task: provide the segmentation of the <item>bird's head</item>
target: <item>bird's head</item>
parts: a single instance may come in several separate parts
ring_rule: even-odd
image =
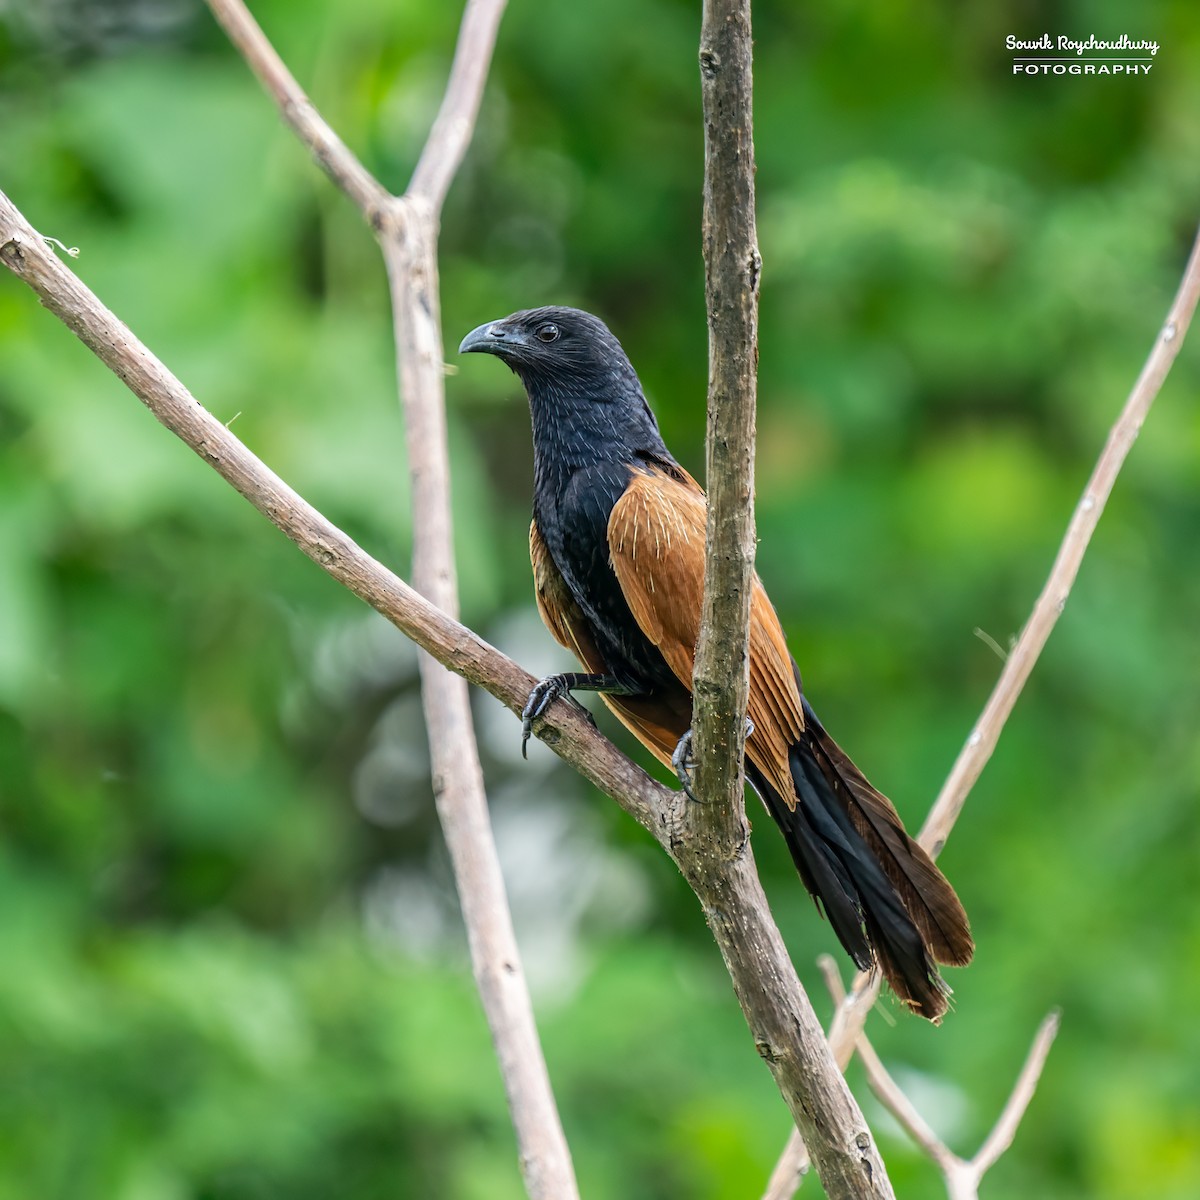
[[[670,459],[635,372],[619,342],[600,319],[576,308],[551,306],[521,311],[480,326],[463,338],[459,353],[488,353],[501,359],[521,378],[529,399],[534,431],[535,459],[541,472],[553,460],[565,470],[596,461],[631,461],[640,453]]]
[[[619,342],[599,318],[576,308],[549,306],[517,312],[477,327],[462,340],[459,353],[488,353],[501,359],[521,378],[532,397],[536,388],[612,401],[631,388],[640,395],[636,374]]]

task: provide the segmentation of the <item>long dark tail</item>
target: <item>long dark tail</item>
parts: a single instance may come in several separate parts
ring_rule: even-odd
[[[787,801],[749,764],[747,773],[782,832],[803,881],[828,918],[843,947],[862,970],[877,962],[895,994],[918,1014],[937,1023],[948,1007],[948,990],[935,964],[966,965],[974,950],[967,917],[953,889],[923,849],[910,838],[890,801],[873,787],[829,735],[804,700],[805,732],[788,754],[796,794]]]

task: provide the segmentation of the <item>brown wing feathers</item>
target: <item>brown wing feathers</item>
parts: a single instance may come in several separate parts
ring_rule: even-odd
[[[587,622],[553,561],[535,521],[530,525],[530,551],[535,583],[535,595],[540,615],[557,642],[574,654],[590,673],[605,674],[607,667],[588,630]],[[690,721],[690,698],[661,697],[653,698],[613,696],[601,693],[601,698],[618,719],[666,766],[670,766],[672,753]]]
[[[631,611],[640,628],[658,648],[680,682],[690,690],[703,590],[706,502],[699,485],[679,468],[680,479],[654,469],[635,472],[624,494],[611,511],[608,527],[610,561]],[[760,581],[755,577],[751,602],[749,715],[754,728],[747,744],[747,754],[784,794],[791,797],[787,747],[803,730],[801,703],[781,628]],[[678,734],[686,732],[691,712]]]
[[[861,966],[873,950],[897,995],[921,1014],[937,1021],[946,1007],[945,991],[932,960],[958,965],[969,962],[973,948],[965,914],[949,883],[921,848],[908,837],[897,813],[829,736],[802,697],[799,679],[774,610],[756,575],[751,602],[749,715],[754,728],[747,742],[747,772],[785,836],[806,886],[819,898],[844,947]],[[610,562],[634,621],[661,654],[682,687],[676,696],[636,697],[604,695],[605,704],[664,764],[690,723],[690,688],[703,587],[706,500],[695,480],[673,465],[634,470],[627,488],[612,507],[607,527]],[[587,625],[533,524],[531,546],[539,609],[553,635],[595,673],[608,669],[587,632]]]

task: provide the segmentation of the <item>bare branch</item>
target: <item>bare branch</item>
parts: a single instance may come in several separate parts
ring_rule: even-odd
[[[491,694],[513,712],[520,715],[536,679],[466,626],[447,616],[333,525],[242,444],[223,423],[201,406],[179,380],[94,295],[42,245],[38,234],[0,191],[0,261],[34,290],[44,304],[142,401],[156,419],[179,438],[323,570],[391,622],[412,641],[452,671]],[[549,711],[538,738],[664,843],[669,812],[678,804],[678,793],[656,782],[601,735],[587,717],[564,704]]]
[[[693,675],[696,790],[708,803],[696,807],[697,830],[730,853],[745,837],[742,761],[748,693],[748,632],[755,546],[753,506],[759,257],[755,228],[752,123],[752,44],[749,0],[705,0],[699,54],[705,127],[705,162],[702,229],[709,333],[709,366],[706,450],[707,519],[704,600]]]
[[[492,694],[518,715],[537,680],[475,633],[446,615],[371,556],[309,504],[241,443],[222,422],[205,409],[151,351],[53,254],[4,193],[0,191],[0,262],[31,287],[41,301],[141,400],[159,422],[176,435],[320,567],[391,622],[413,642],[451,670]],[[602,736],[586,717],[564,704],[550,710],[541,739],[592,783],[615,799],[632,816],[664,842],[667,815],[678,803],[678,793],[654,781]]]
[[[867,1073],[873,1090],[913,1139],[940,1168],[947,1169],[952,1155],[884,1067],[864,1032],[858,1036],[855,1047]],[[846,994],[837,965],[830,955],[820,955],[818,964],[835,1004],[841,1006],[846,1002]]]
[[[356,204],[371,227],[375,228],[391,198],[388,192],[363,166],[316,110],[287,68],[241,0],[206,0],[214,16],[264,87],[277,104],[284,119],[310,151],[318,164],[338,187]]]
[[[855,1047],[866,1072],[872,1090],[942,1173],[950,1200],[977,1200],[979,1187],[985,1174],[1011,1144],[1021,1120],[1032,1098],[1060,1022],[1059,1012],[1053,1011],[1043,1019],[1011,1094],[995,1126],[975,1156],[967,1162],[950,1150],[926,1121],[884,1066],[864,1032],[859,1035]],[[822,955],[818,962],[836,1004],[844,1004],[846,995],[836,963],[829,955]]]
[[[881,977],[876,971],[856,974],[851,992],[846,994],[839,976],[835,995],[836,1007],[826,1039],[839,1070],[844,1073],[853,1055],[856,1041],[865,1024],[865,1020],[879,993]],[[769,1179],[763,1200],[791,1200],[811,1164],[809,1152],[799,1130],[793,1127]],[[824,971],[823,958],[819,960]]]
[[[840,1074],[834,1069],[822,1033],[802,992],[761,890],[749,846],[715,880],[706,873],[685,828],[681,795],[656,783],[617,750],[570,706],[558,705],[549,712],[540,738],[642,824],[673,858],[696,891],[727,965],[757,1048],[767,1062],[795,1120],[809,1127],[830,1112],[829,1132],[821,1134],[822,1157],[817,1157],[831,1196],[878,1196],[877,1151]],[[0,192],[0,261],[28,284],[48,307],[138,396],[160,422],[177,435],[321,567],[371,605],[438,661],[496,696],[519,713],[535,680],[499,652],[434,606],[372,558],[295,493],[241,444],[228,428],[200,406],[163,364],[55,257],[4,194]]]
[[[810,1157],[798,1129],[793,1126],[783,1152],[780,1155],[769,1179],[762,1200],[790,1200],[799,1188],[811,1164]]]
[[[1012,1092],[996,1124],[970,1163],[980,1179],[1009,1147],[1035,1091],[1051,1047],[1059,1029],[1061,1018],[1059,1010],[1053,1010],[1042,1021]]]
[[[1067,601],[1085,553],[1122,466],[1182,344],[1200,296],[1200,238],[1198,234],[1175,297],[1148,358],[1114,426],[1073,515],[1045,585],[985,707],[957,759],[923,827],[919,841],[934,856],[939,853],[971,789],[992,754],[1007,719]]]
[[[1176,294],[1149,357],[1112,429],[1066,532],[1048,578],[1020,637],[1007,657],[999,681],[927,817],[918,840],[934,858],[944,846],[969,793],[995,748],[1001,731],[1062,610],[1100,516],[1122,466],[1182,344],[1200,298],[1200,236],[1198,232]],[[843,1070],[880,990],[878,974],[858,973],[828,1039]],[[799,1134],[793,1130],[774,1170],[764,1200],[789,1200],[808,1164],[808,1152]],[[784,1180],[792,1180],[792,1192],[784,1190]]]
[[[752,101],[753,80],[750,0],[705,0],[699,53],[705,130],[703,235],[709,338],[706,475],[708,499],[703,610],[693,676],[696,791],[705,803],[690,806],[683,816],[687,831],[675,851],[682,870],[701,899],[758,1044],[813,1151],[822,1183],[829,1196],[891,1196],[890,1182],[861,1114],[825,1046],[819,1023],[789,961],[754,870],[744,809],[743,759],[749,680],[748,636],[755,544],[753,508],[758,297],[761,262],[756,238]],[[789,1051],[796,1027],[802,1032],[794,1052]]]
[[[464,16],[447,90],[407,194],[392,211],[405,219],[385,221],[380,233],[392,300],[398,378],[406,429],[413,503],[413,578],[415,586],[449,616],[459,616],[451,509],[450,470],[446,426],[437,251],[438,223],[442,202],[470,139],[505,0],[470,0]],[[466,683],[424,653],[419,662],[437,809],[454,870],[476,976],[509,1098],[527,1189],[534,1200],[578,1197],[578,1187],[537,1033],[493,836]]]
[[[338,184],[356,200],[381,243],[391,289],[398,379],[406,423],[414,522],[413,578],[416,588],[450,618],[458,615],[444,402],[437,257],[438,218],[444,197],[469,142],[505,0],[469,0],[441,110],[426,143],[409,194],[397,201],[382,191],[315,111],[239,0],[211,0],[214,12],[281,108],[280,112]],[[477,986],[490,1028],[516,1131],[522,1171],[531,1197],[559,1200],[579,1194],[537,1032],[493,837],[466,684],[423,653],[420,668],[436,806],[455,877]],[[379,192],[364,205],[363,178]]]
[[[440,212],[446,193],[470,142],[506,0],[468,0],[445,95],[406,194],[424,203],[435,214]]]

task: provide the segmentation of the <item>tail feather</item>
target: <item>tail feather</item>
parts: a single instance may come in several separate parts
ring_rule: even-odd
[[[805,733],[788,754],[795,795],[784,799],[762,773],[748,764],[748,776],[782,831],[801,878],[829,920],[841,944],[862,970],[877,962],[895,994],[919,1014],[937,1023],[948,1007],[948,989],[937,970],[936,960],[961,965],[970,960],[973,948],[966,916],[952,888],[921,848],[908,837],[891,803],[872,787],[826,732],[805,702]]]
[[[854,852],[843,834],[828,818],[823,808],[814,810],[808,806],[788,805],[762,775],[747,764],[747,773],[776,823],[780,827],[802,880],[818,907],[829,921],[842,945],[860,969],[868,970],[874,961],[871,943],[864,929],[864,916],[854,872],[846,864]]]
[[[805,725],[815,757],[826,780],[847,809],[858,833],[866,841],[925,939],[936,962],[958,966],[971,962],[974,946],[966,914],[954,890],[925,850],[908,835],[898,814],[888,798],[874,788],[846,754],[827,733],[809,704],[803,699]]]

